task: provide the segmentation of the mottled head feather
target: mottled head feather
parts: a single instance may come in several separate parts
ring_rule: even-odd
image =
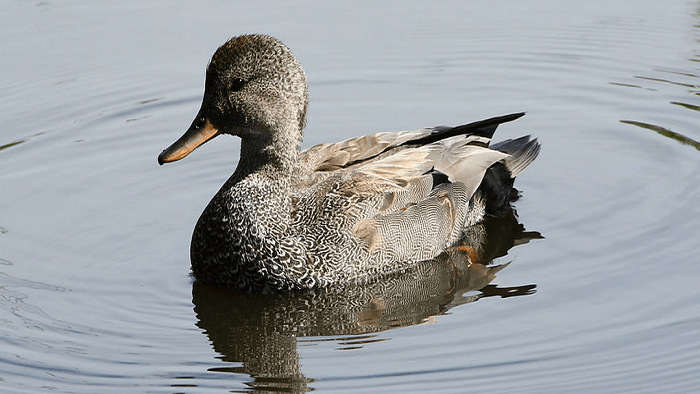
[[[287,47],[275,38],[264,35],[243,35],[230,39],[215,52],[207,68],[205,96],[202,108],[211,120],[222,132],[244,136],[248,133],[263,130],[284,130],[288,135],[290,125],[297,129],[299,141],[305,124],[308,101],[308,94],[306,78],[302,67]]]

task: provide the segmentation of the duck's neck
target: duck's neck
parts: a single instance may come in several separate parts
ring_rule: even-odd
[[[242,137],[240,160],[234,175],[240,180],[253,173],[274,179],[278,179],[291,177],[300,170],[300,166],[298,160],[301,141],[299,130],[289,130],[289,132],[265,133],[252,133]]]

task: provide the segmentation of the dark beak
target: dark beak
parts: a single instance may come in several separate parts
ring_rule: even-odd
[[[158,156],[158,161],[160,165],[182,159],[199,146],[219,135],[219,130],[211,124],[208,118],[202,115],[199,115],[182,137],[181,137]]]

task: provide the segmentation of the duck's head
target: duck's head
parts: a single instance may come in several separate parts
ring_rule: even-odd
[[[307,84],[303,69],[287,47],[273,37],[261,35],[244,35],[230,39],[215,52],[207,68],[203,101],[197,116],[183,136],[160,154],[158,160],[160,164],[178,160],[186,156],[199,146],[220,134],[232,134],[254,143],[265,144],[278,140],[298,146],[301,142],[308,102]]]

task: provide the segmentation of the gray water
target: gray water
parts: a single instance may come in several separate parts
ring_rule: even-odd
[[[0,117],[0,390],[4,393],[243,392],[250,391],[510,393],[688,393],[700,391],[700,263],[696,249],[700,234],[700,9],[698,1],[556,1],[352,2],[342,6],[316,2],[202,2],[174,5],[168,2],[6,1],[0,3]],[[375,132],[457,124],[522,110],[528,115],[498,129],[496,140],[532,134],[544,145],[539,158],[515,182],[524,193],[516,208],[529,237],[497,227],[485,230],[490,242],[506,244],[491,256],[498,272],[459,266],[457,277],[438,264],[358,287],[276,297],[247,296],[198,286],[189,277],[189,239],[199,213],[237,165],[239,140],[219,137],[180,162],[159,168],[156,155],[183,132],[200,106],[205,66],[214,50],[231,36],[254,32],[274,35],[289,45],[306,69],[312,97],[305,146]]]

